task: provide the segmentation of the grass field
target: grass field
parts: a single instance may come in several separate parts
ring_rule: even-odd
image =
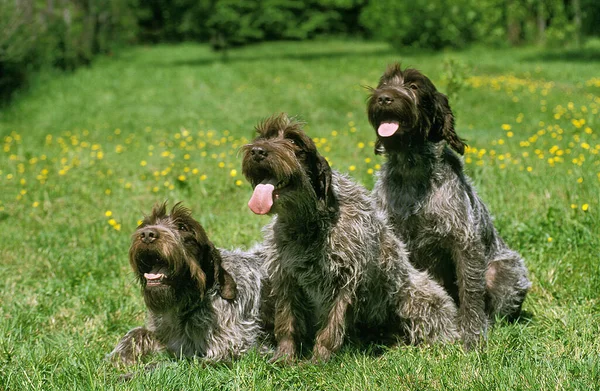
[[[140,47],[120,52],[72,74],[42,73],[28,90],[0,113],[0,390],[132,389],[265,390],[395,390],[399,389],[540,390],[590,390],[600,385],[600,56],[582,56],[577,52],[546,53],[532,49],[430,53],[396,53],[383,43],[329,42],[264,44],[232,51],[227,63],[203,45]],[[365,113],[366,85],[374,86],[387,63],[398,61],[425,71],[442,91],[452,92],[458,132],[471,144],[465,156],[465,168],[496,219],[496,225],[506,241],[525,257],[534,286],[523,307],[527,314],[518,324],[498,324],[490,333],[487,348],[465,354],[459,345],[394,348],[379,354],[347,347],[328,364],[278,367],[253,353],[230,366],[202,366],[196,361],[174,362],[164,355],[153,360],[168,363],[152,373],[141,373],[127,384],[118,380],[124,370],[115,369],[102,359],[127,330],[144,323],[144,306],[126,259],[130,236],[143,214],[158,200],[184,201],[220,248],[246,247],[261,240],[260,229],[269,219],[253,215],[246,205],[252,190],[241,175],[239,147],[253,137],[253,125],[272,113],[284,111],[307,121],[307,130],[336,170],[347,172],[370,189],[381,160],[373,155],[374,131],[369,127]]]

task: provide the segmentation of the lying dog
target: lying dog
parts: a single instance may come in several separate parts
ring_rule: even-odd
[[[139,281],[148,311],[147,327],[135,327],[125,335],[108,357],[116,363],[130,364],[153,352],[166,351],[176,356],[191,357],[195,356],[212,361],[230,360],[255,347],[259,347],[265,340],[272,316],[265,292],[269,289],[262,268],[264,257],[259,248],[249,252],[221,250],[214,247],[200,224],[192,218],[190,211],[177,203],[167,215],[166,204],[157,204],[134,233],[129,253],[130,264]]]

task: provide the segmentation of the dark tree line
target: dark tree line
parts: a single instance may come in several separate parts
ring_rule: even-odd
[[[28,73],[44,66],[72,69],[87,64],[98,54],[108,53],[116,47],[136,43],[176,42],[190,40],[211,43],[216,50],[262,41],[311,39],[320,36],[360,36],[368,39],[385,40],[398,47],[418,47],[436,49],[444,47],[464,47],[474,43],[502,46],[534,43],[549,46],[581,45],[586,36],[600,35],[600,1],[594,0],[243,0],[0,0],[0,99],[5,98],[24,81]]]

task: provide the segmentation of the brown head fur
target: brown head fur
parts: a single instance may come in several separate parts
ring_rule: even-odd
[[[220,286],[220,294],[225,299],[234,299],[236,295],[236,285],[231,276],[221,266],[221,258],[218,251],[208,238],[202,226],[192,218],[190,210],[177,203],[168,214],[165,202],[154,206],[151,214],[144,219],[133,235],[129,255],[130,264],[143,289],[145,301],[149,308],[159,312],[173,305],[189,305],[189,300],[202,299],[207,291],[218,281]]]
[[[460,154],[464,154],[465,142],[456,133],[454,129],[454,117],[447,98],[444,94],[438,92],[431,80],[416,69],[408,68],[402,70],[400,64],[396,63],[389,66],[381,77],[376,89],[370,88],[371,93],[367,103],[369,121],[376,131],[383,122],[392,121],[399,123],[399,127],[395,134],[389,137],[382,137],[378,135],[378,140],[375,149],[376,153],[399,151],[430,142],[446,141],[450,147]]]
[[[242,169],[244,175],[254,188],[260,183],[270,183],[275,186],[274,197],[276,197],[274,208],[286,198],[292,191],[301,187],[310,193],[312,188],[313,196],[318,200],[319,205],[330,210],[336,210],[336,201],[331,186],[332,171],[325,158],[319,154],[313,141],[302,129],[302,123],[282,113],[271,116],[256,125],[257,136],[251,143],[243,147],[244,155]]]

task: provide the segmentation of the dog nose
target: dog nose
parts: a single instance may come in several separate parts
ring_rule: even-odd
[[[380,95],[379,95],[377,99],[378,103],[381,105],[388,105],[392,103],[393,102],[393,98],[389,94],[384,93]]]
[[[147,229],[143,229],[140,233],[140,238],[142,242],[148,244],[153,242],[160,237],[159,233],[156,229],[146,228]]]
[[[268,153],[264,148],[260,147],[253,147],[251,150],[251,154],[256,161],[260,161],[267,157]]]

